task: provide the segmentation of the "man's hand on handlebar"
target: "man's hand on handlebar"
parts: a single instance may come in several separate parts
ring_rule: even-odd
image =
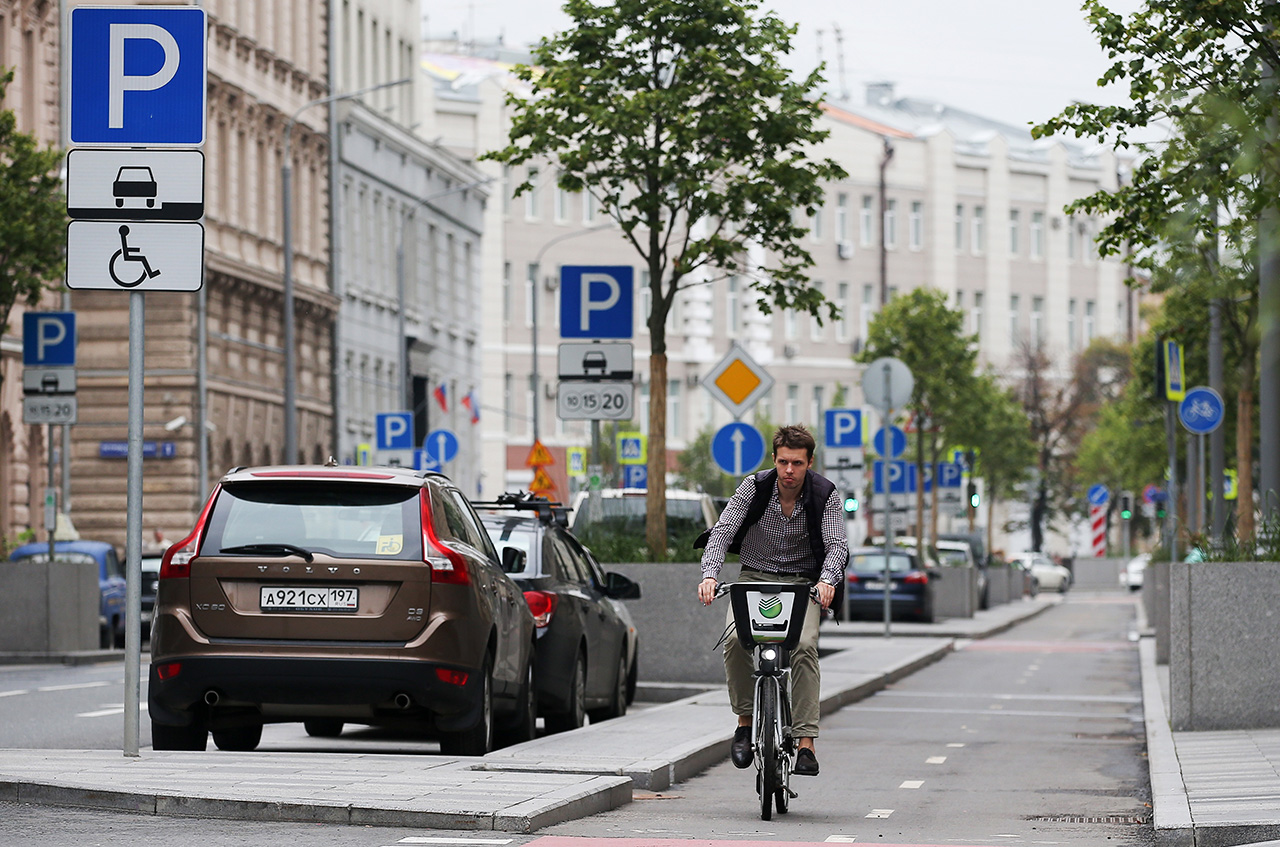
[[[700,582],[698,586],[698,597],[703,606],[710,605],[715,598],[718,583],[714,577],[704,577]]]
[[[816,584],[817,599],[823,610],[829,609],[834,598],[835,594],[835,586],[820,580]]]

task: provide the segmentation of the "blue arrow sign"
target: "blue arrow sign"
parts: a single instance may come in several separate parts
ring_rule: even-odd
[[[885,458],[894,459],[900,456],[905,452],[907,445],[906,433],[900,428],[895,426],[886,428],[882,427],[874,434],[873,445],[877,453]],[[886,447],[886,437],[889,439]]]
[[[828,409],[825,413],[825,446],[831,448],[863,447],[862,425],[862,413],[860,409]]]
[[[206,105],[206,12],[200,8],[131,6],[127,7],[81,7],[70,10],[69,59],[70,67],[69,132],[72,145],[127,146],[199,146],[204,144]]]
[[[765,441],[760,432],[753,426],[740,422],[735,422],[722,427],[713,438],[711,447],[713,460],[724,472],[736,476],[740,476],[755,470],[765,458]]]
[[[1091,505],[1097,507],[1103,507],[1107,505],[1109,501],[1109,489],[1104,485],[1100,483],[1090,487],[1088,491],[1088,499]]]
[[[375,446],[377,450],[410,450],[414,449],[413,438],[413,423],[412,412],[378,413],[375,417]]]
[[[441,465],[450,461],[456,456],[459,450],[459,442],[456,435],[449,429],[437,429],[428,433],[424,442],[424,448],[428,460],[436,464]]]
[[[1179,417],[1185,428],[1192,433],[1201,435],[1211,433],[1221,425],[1225,411],[1222,398],[1213,388],[1198,386],[1188,390],[1179,407]]]

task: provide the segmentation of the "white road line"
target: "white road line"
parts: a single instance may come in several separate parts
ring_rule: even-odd
[[[100,710],[76,714],[76,717],[85,718],[92,718],[124,714],[124,704],[105,704]],[[148,707],[147,703],[143,702],[139,704],[139,710],[145,712]]]
[[[864,817],[869,818],[887,818],[891,816],[895,810],[891,809],[874,809]]]
[[[476,844],[503,845],[512,843],[514,839],[457,838],[453,837],[411,837],[400,839],[396,844]]]
[[[947,756],[931,756],[923,761],[927,765],[939,765],[947,760]]]
[[[836,835],[830,835],[824,841],[824,843],[857,843],[857,836]]]
[[[95,682],[40,687],[35,690],[42,692],[50,692],[93,688],[104,687],[112,684],[106,681],[97,681]]]
[[[0,692],[0,697],[6,697],[23,695],[31,693],[29,689],[22,690],[13,690]]]
[[[962,748],[966,746],[965,743],[948,743],[946,746],[949,748]]]
[[[904,789],[919,789],[924,784],[924,780],[905,780],[900,784],[899,788]]]

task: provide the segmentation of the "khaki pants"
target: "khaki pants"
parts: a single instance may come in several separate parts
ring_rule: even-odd
[[[793,723],[793,733],[796,738],[817,737],[820,714],[820,674],[817,645],[819,631],[820,605],[809,602],[800,640],[790,656]],[[730,702],[734,715],[752,715],[754,705],[753,654],[742,647],[736,636],[736,631],[731,629],[723,651]],[[738,582],[774,582],[811,585],[809,578],[797,575],[764,573],[743,567],[738,578]],[[732,628],[733,622],[731,606],[725,623]]]

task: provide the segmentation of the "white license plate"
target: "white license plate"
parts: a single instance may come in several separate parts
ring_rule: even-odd
[[[261,586],[260,591],[260,606],[262,611],[326,611],[353,612],[358,609],[358,588],[326,587],[281,587]]]
[[[867,581],[865,584],[866,588],[870,590],[883,590],[886,584],[882,581]]]

